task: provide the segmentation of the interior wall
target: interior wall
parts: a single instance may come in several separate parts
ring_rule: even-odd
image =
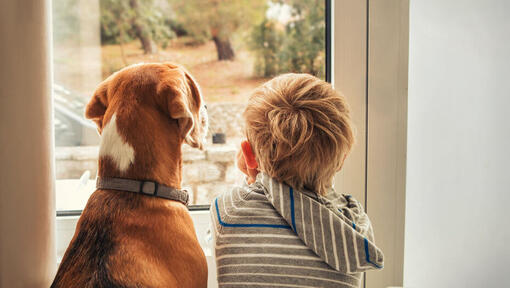
[[[410,2],[409,95],[408,102],[408,143],[404,285],[408,287],[510,287],[510,276],[507,262],[510,257],[510,240],[508,208],[510,201],[510,122],[508,118],[510,103],[510,16],[510,2],[505,0],[450,0],[419,0]]]
[[[50,1],[30,0],[0,1],[0,38],[2,42],[0,46],[0,238],[0,287],[49,287],[56,268],[55,253],[55,209],[52,147],[53,146],[51,97],[50,40],[49,23]]]

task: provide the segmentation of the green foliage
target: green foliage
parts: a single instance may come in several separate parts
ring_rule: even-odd
[[[103,44],[116,44],[126,42],[141,36],[147,37],[165,48],[169,40],[176,36],[167,24],[169,19],[161,10],[154,0],[100,0],[101,22],[101,39]],[[140,36],[135,29],[136,25],[142,29]]]
[[[266,77],[277,75],[280,71],[284,71],[286,67],[281,67],[286,63],[281,59],[283,55],[280,50],[284,41],[285,35],[284,27],[276,21],[268,19],[266,19],[254,28],[249,43],[250,48],[255,54],[257,56],[255,60],[255,74]]]
[[[115,0],[100,0],[100,2],[101,44],[117,44],[121,42],[125,42],[131,40],[131,38],[128,33],[131,28],[129,22],[135,16],[134,12],[129,5],[129,1]]]
[[[257,76],[269,77],[287,72],[309,73],[324,78],[325,66],[325,4],[323,0],[155,0],[99,0],[101,37],[101,44],[123,44],[139,38],[145,51],[148,53],[144,43],[153,42],[165,48],[171,38],[184,36],[189,40],[182,42],[191,45],[201,45],[214,38],[216,45],[220,41],[229,46],[232,40],[233,48],[243,48],[246,43],[255,56],[255,72]],[[75,41],[80,30],[79,13],[80,6],[77,0],[53,0],[53,18],[55,30],[54,41]],[[276,6],[287,9],[285,13],[279,11],[268,13]],[[126,65],[126,57],[122,50],[122,62]]]
[[[268,19],[268,17],[252,30],[250,42],[250,49],[256,54],[255,74],[265,77],[271,77],[285,72],[308,73],[323,78],[325,73],[325,57],[324,53],[325,47],[325,4],[323,0],[298,0],[286,1],[282,0],[280,1],[272,1],[270,6],[277,5],[281,7],[289,6],[291,12],[288,21],[281,22],[276,19]]]
[[[215,36],[221,39],[228,39],[237,31],[244,28],[251,29],[251,23],[259,23],[263,18],[265,0],[189,0],[185,1],[179,0],[168,0],[170,4],[176,12],[176,22],[181,24],[186,31],[188,36],[191,36],[197,43],[204,43]]]

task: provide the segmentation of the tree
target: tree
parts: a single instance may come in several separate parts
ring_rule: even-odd
[[[146,13],[150,13],[147,8],[151,8],[150,5],[141,6],[144,4],[152,4],[151,1],[142,1],[142,5],[140,5],[140,0],[130,0],[129,3],[130,8],[133,10],[135,17],[131,17],[131,23],[134,32],[136,36],[140,41],[145,54],[151,54],[155,52],[155,45],[153,45],[152,32],[147,22]]]
[[[278,67],[281,63],[279,57],[281,57],[280,51],[284,37],[284,26],[274,20],[268,19],[264,19],[264,21],[253,28],[252,34],[249,43],[251,49],[255,54],[257,56],[255,60],[255,74],[267,77],[277,75],[283,68]]]
[[[308,73],[320,77],[324,77],[325,71],[325,59],[324,55],[325,45],[325,4],[323,0],[275,0],[268,2],[269,9],[279,9],[283,11],[283,8],[291,9],[287,19],[277,19],[266,16],[263,22],[254,27],[251,34],[250,44],[250,48],[256,55],[255,69],[257,74],[266,77],[270,77],[278,74],[287,72]]]
[[[191,36],[202,42],[209,39],[214,41],[217,52],[218,60],[233,60],[235,56],[231,37],[240,27],[249,25],[255,21],[263,18],[264,4],[265,0],[190,0],[186,1],[174,0],[170,0],[176,12],[177,20],[182,23]]]
[[[287,25],[287,32],[288,36],[284,51],[287,53],[290,59],[290,70],[292,71],[309,73],[320,77],[324,77],[325,69],[325,58],[324,54],[325,48],[325,5],[324,0],[292,0],[292,17],[297,20],[292,22]]]
[[[126,1],[112,0],[100,0],[101,22],[101,43],[114,43],[119,44],[122,59],[124,66],[128,65],[124,50],[124,43],[130,39],[126,32],[130,29],[129,21],[133,16],[132,12]]]
[[[100,0],[101,18],[101,34],[102,42],[120,44],[122,54],[123,56],[123,43],[131,39],[138,39],[145,54],[156,53],[157,44],[166,45],[167,41],[173,37],[173,33],[165,23],[165,17],[156,6],[154,0]],[[122,60],[125,62],[124,55]]]
[[[235,58],[235,54],[231,44],[230,38],[227,36],[221,36],[220,33],[216,32],[212,32],[212,38],[215,44],[217,52],[218,58],[218,60],[222,61],[223,60],[232,60]]]

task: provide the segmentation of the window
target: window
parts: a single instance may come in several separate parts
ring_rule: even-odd
[[[313,74],[324,79],[328,65],[326,47],[326,0],[128,0],[53,0],[53,27],[54,87],[57,205],[57,211],[82,210],[89,196],[95,189],[95,181],[99,138],[94,124],[83,117],[85,107],[97,85],[110,74],[128,65],[143,62],[168,61],[180,64],[187,68],[199,83],[207,103],[210,122],[207,151],[203,152],[184,145],[183,187],[190,191],[191,205],[208,205],[217,194],[228,189],[242,177],[234,166],[235,153],[242,137],[242,112],[246,101],[253,89],[273,76],[287,72],[300,72]]]

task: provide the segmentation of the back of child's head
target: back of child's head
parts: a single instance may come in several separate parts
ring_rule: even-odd
[[[260,170],[268,175],[297,189],[305,188],[321,195],[325,195],[331,185],[335,173],[341,168],[344,158],[350,150],[354,142],[353,129],[351,125],[349,108],[343,96],[334,90],[330,84],[315,77],[307,74],[283,74],[267,82],[256,89],[250,98],[244,114],[246,135],[254,151]]]

